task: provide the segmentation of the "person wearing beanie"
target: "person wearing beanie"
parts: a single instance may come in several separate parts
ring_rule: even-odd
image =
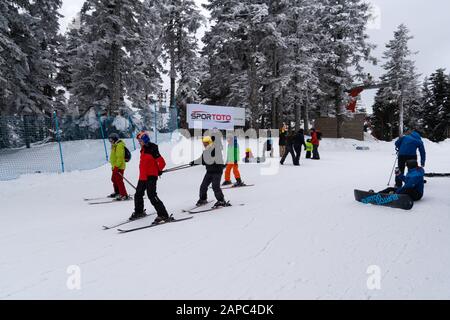
[[[146,191],[151,203],[157,212],[157,216],[153,223],[154,224],[159,224],[167,222],[171,219],[163,203],[157,194],[157,183],[159,176],[161,176],[166,164],[165,160],[160,154],[158,146],[150,141],[150,137],[148,133],[143,131],[137,135],[137,139],[141,147],[139,168],[140,172],[139,177],[139,181],[136,189],[135,200],[135,208],[134,212],[130,218],[130,220],[135,220],[146,216],[144,209],[144,202],[143,198]]]
[[[190,163],[191,166],[204,165],[206,169],[206,173],[200,187],[200,192],[199,199],[196,205],[200,207],[205,205],[208,203],[207,194],[208,189],[211,184],[217,201],[213,207],[225,207],[231,205],[226,201],[220,185],[224,168],[224,163],[220,147],[217,146],[218,141],[214,142],[212,138],[206,135],[202,140],[203,146],[205,148],[201,157],[195,160]]]
[[[399,187],[395,188],[389,188],[384,190],[379,193],[395,194],[403,194],[407,195],[411,197],[413,201],[418,201],[422,199],[424,194],[424,177],[425,173],[423,168],[419,166],[417,160],[412,159],[405,162],[408,169],[406,176],[398,169],[396,173],[397,178],[401,181],[403,185]]]
[[[126,166],[125,155],[125,143],[120,139],[118,134],[112,133],[109,137],[109,141],[111,144],[110,162],[112,169],[112,175],[111,180],[113,184],[114,193],[110,195],[111,198],[115,198],[116,200],[121,201],[130,200],[124,183],[124,174]]]

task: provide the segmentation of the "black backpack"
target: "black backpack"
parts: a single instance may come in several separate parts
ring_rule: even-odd
[[[322,133],[321,132],[317,132],[317,136],[318,140],[322,140]]]
[[[129,162],[131,160],[132,156],[132,155],[128,148],[126,146],[124,147],[125,153],[125,162]]]

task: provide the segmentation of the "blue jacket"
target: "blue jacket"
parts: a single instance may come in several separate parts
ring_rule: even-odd
[[[406,135],[398,139],[395,144],[396,148],[399,152],[399,156],[417,156],[417,150],[418,148],[420,153],[421,159],[421,167],[425,166],[426,154],[423,142],[421,138],[420,134],[415,131],[413,131],[410,135]]]
[[[407,175],[405,177],[403,174],[398,177],[404,182],[404,184],[401,188],[397,189],[397,194],[401,194],[406,189],[414,189],[418,191],[422,196],[424,192],[424,175],[425,173],[422,167],[421,168],[415,169],[409,170]]]

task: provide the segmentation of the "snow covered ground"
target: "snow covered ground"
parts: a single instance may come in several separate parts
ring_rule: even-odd
[[[225,191],[226,198],[235,204],[246,203],[243,207],[234,207],[199,215],[188,221],[122,235],[113,230],[103,231],[101,226],[119,222],[132,214],[133,204],[129,202],[89,207],[83,198],[110,194],[110,168],[106,166],[94,170],[61,174],[41,174],[24,176],[17,180],[0,182],[1,224],[3,230],[0,236],[0,299],[323,299],[429,299],[450,299],[450,203],[448,179],[429,179],[424,200],[416,204],[412,212],[364,205],[353,200],[353,188],[380,189],[385,188],[395,158],[393,144],[371,141],[361,143],[356,141],[325,139],[320,149],[322,160],[317,162],[303,159],[301,167],[293,167],[289,158],[286,166],[278,168],[276,159],[270,169],[267,165],[241,165],[241,172],[246,183],[255,183],[256,187]],[[184,217],[180,210],[190,207],[197,199],[204,168],[197,167],[164,175],[159,183],[159,196],[176,217]],[[427,142],[428,159],[427,171],[450,172],[450,140],[438,145]],[[181,151],[181,147],[169,143],[161,145],[161,152],[169,162],[182,154],[187,159],[190,153]],[[135,154],[126,172],[128,178],[136,182],[138,175],[138,154]],[[380,290],[370,290],[366,283],[380,275]],[[70,282],[79,274],[81,290],[70,290]],[[151,218],[133,223],[127,227],[143,226],[151,222]],[[356,151],[355,146],[370,146],[370,151]],[[153,210],[147,200],[146,205],[149,211]]]

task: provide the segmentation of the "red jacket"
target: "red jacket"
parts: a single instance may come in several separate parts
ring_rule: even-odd
[[[150,177],[158,177],[164,169],[166,165],[164,158],[160,155],[158,147],[156,144],[151,143],[141,148],[140,163],[140,167],[139,165],[140,171],[139,180],[145,181]]]
[[[317,134],[317,132],[312,132],[311,135],[311,143],[314,145],[318,145],[320,144]]]

